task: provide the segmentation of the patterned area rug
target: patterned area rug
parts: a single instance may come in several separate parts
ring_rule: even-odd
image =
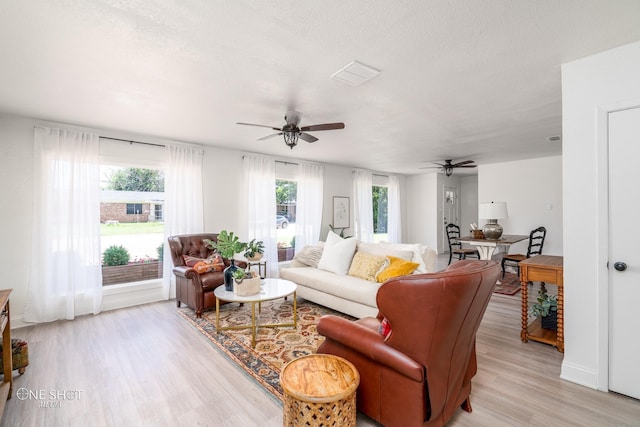
[[[350,317],[302,299],[298,299],[297,309],[298,317],[298,328],[288,327],[262,328],[258,329],[255,350],[251,346],[251,329],[224,330],[220,334],[215,331],[216,316],[215,311],[204,312],[202,318],[197,319],[194,311],[186,307],[178,309],[178,314],[198,329],[214,346],[278,399],[283,400],[283,394],[279,381],[279,375],[282,368],[289,361],[305,355],[314,353],[325,338],[317,334],[316,325],[320,317],[327,314],[333,314],[349,319]],[[282,323],[293,323],[291,297],[287,300],[281,299],[262,303],[259,322],[263,324]],[[242,307],[234,302],[220,307],[220,326],[251,325],[251,304],[246,304]]]
[[[494,289],[494,293],[506,295],[514,295],[520,291],[521,283],[518,276],[512,273],[505,273],[504,279],[501,279],[501,283],[496,283]]]

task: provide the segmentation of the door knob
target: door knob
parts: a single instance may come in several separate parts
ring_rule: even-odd
[[[626,270],[627,268],[627,267],[626,263],[622,262],[616,262],[615,264],[614,262],[614,267],[616,270],[621,272]]]

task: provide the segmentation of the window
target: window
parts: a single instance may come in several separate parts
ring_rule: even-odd
[[[372,188],[373,225],[374,237],[374,241],[386,241],[388,234],[388,187],[384,186],[374,186]]]
[[[295,241],[296,211],[297,182],[292,180],[276,179],[276,218],[278,257],[279,262],[290,260],[294,257]]]
[[[101,192],[100,209],[103,286],[162,278],[163,269],[162,263],[164,242],[164,224],[162,220],[162,211],[164,200],[164,176],[162,171],[158,169],[123,167],[111,164],[102,164],[101,169]]]
[[[142,212],[142,204],[138,204],[128,203],[126,205],[126,214],[128,215],[141,214]]]
[[[154,220],[157,221],[163,221],[163,205],[159,204],[156,204],[154,207]]]

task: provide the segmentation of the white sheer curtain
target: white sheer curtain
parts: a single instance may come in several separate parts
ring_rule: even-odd
[[[60,129],[36,127],[34,138],[34,216],[32,234],[31,266],[24,315],[24,322],[46,322],[62,319],[72,320],[77,316],[90,313],[97,314],[102,310],[102,287],[100,237],[100,182],[99,139],[97,135]]]
[[[165,210],[164,214],[165,226],[165,231],[163,261],[163,298],[168,299],[175,296],[175,277],[172,271],[173,265],[168,246],[167,237],[174,235],[196,233],[202,233],[204,229],[203,187],[202,176],[204,149],[198,146],[171,144],[167,144],[165,149],[167,164],[165,170]]]
[[[388,181],[388,227],[388,239],[390,243],[401,243],[401,217],[400,198],[399,179],[397,175],[390,175]]]
[[[247,217],[247,240],[255,239],[263,241],[265,246],[264,256],[267,262],[267,277],[273,278],[278,277],[278,264],[276,222],[276,197],[275,193],[276,183],[275,160],[263,157],[245,155],[243,159],[244,178],[243,182],[245,198],[245,210]]]
[[[372,172],[361,170],[355,170],[353,181],[353,193],[355,212],[354,218],[355,224],[355,235],[360,241],[367,242],[373,242],[373,224],[372,179]]]
[[[322,218],[323,200],[324,169],[321,165],[299,161],[297,177],[296,223],[295,246],[296,253],[307,245],[314,245],[319,241]]]

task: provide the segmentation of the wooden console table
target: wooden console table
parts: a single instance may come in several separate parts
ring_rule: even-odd
[[[2,359],[3,373],[4,377],[2,383],[0,383],[0,420],[1,418],[5,407],[6,401],[11,398],[12,390],[12,351],[10,331],[10,321],[9,296],[12,290],[10,289],[3,290],[0,290],[0,323],[2,334],[3,357]]]
[[[563,307],[564,300],[563,293],[563,256],[538,255],[519,262],[522,300],[521,307],[521,315],[522,321],[521,338],[522,342],[526,342],[530,340],[536,341],[552,345],[556,347],[558,351],[564,352]],[[546,284],[554,284],[558,287],[557,331],[543,329],[541,325],[541,318],[536,318],[533,322],[529,323],[528,318],[528,283],[535,281],[543,282]]]

